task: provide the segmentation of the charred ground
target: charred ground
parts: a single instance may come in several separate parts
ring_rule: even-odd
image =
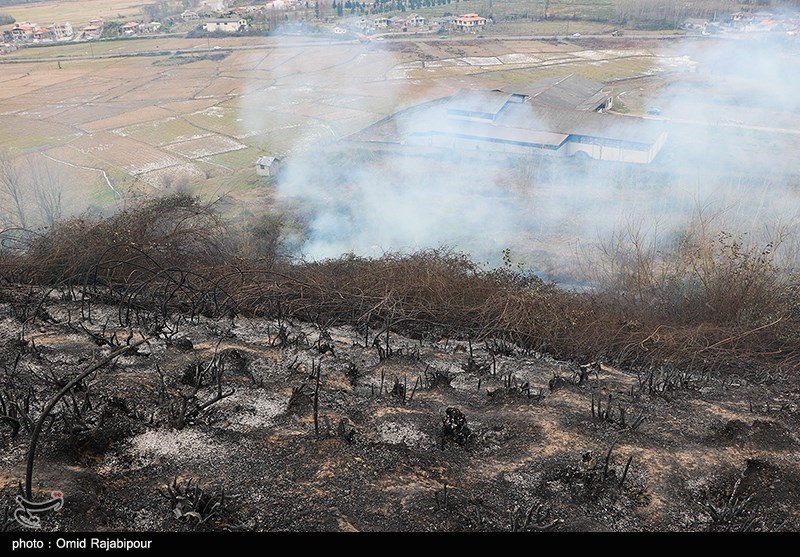
[[[9,529],[19,484],[39,501],[56,489],[64,492],[65,508],[41,518],[48,530],[176,530],[199,529],[315,530],[798,530],[798,446],[797,314],[793,278],[780,273],[764,253],[754,254],[729,238],[710,244],[704,283],[673,266],[669,280],[624,282],[588,293],[568,292],[511,269],[483,271],[461,255],[439,251],[370,259],[350,257],[316,263],[289,262],[279,257],[272,241],[256,256],[249,230],[234,232],[208,207],[185,195],[156,200],[108,219],[64,222],[41,235],[17,235],[14,248],[3,251],[2,312],[2,493]],[[40,418],[45,427],[36,449],[31,485],[24,485],[31,434]],[[48,418],[42,411],[51,400],[58,400]]]

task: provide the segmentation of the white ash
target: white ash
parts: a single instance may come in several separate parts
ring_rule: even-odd
[[[392,444],[404,444],[411,447],[414,446],[419,447],[430,446],[434,444],[429,436],[418,429],[412,424],[388,421],[380,424],[377,430],[381,441]]]

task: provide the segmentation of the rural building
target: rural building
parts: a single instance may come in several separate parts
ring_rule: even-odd
[[[128,22],[120,27],[120,33],[127,35],[133,35],[139,33],[140,29],[140,24],[137,22]]]
[[[377,28],[382,29],[389,27],[390,23],[390,22],[389,18],[380,16],[382,17],[377,17],[373,19],[374,26]]]
[[[233,13],[239,16],[246,15],[253,15],[263,10],[262,6],[249,5],[245,6],[236,7],[230,10]]]
[[[198,10],[208,13],[221,12],[226,9],[226,2],[223,0],[203,0]]]
[[[257,158],[256,165],[256,172],[258,176],[270,177],[275,175],[279,172],[281,164],[281,160],[275,157],[264,156]]]
[[[529,99],[530,103],[538,106],[583,111],[603,111],[611,108],[612,98],[611,91],[605,88],[602,83],[573,74],[569,75],[543,79],[536,82],[529,87],[520,89],[516,93],[524,95]]]
[[[17,23],[11,30],[12,40],[19,42],[27,42],[33,40],[33,36],[36,28],[35,24],[27,23]]]
[[[99,38],[102,34],[104,26],[104,20],[97,18],[90,20],[88,25],[82,30],[83,38],[87,40]]]
[[[139,28],[142,33],[154,33],[160,30],[162,26],[161,22],[153,21],[153,22],[141,24]]]
[[[53,33],[54,39],[57,41],[68,40],[72,39],[74,35],[74,31],[72,25],[68,22],[54,22],[50,27]]]
[[[203,30],[210,32],[217,32],[234,33],[246,29],[248,25],[246,20],[242,18],[210,18],[203,21]]]
[[[689,18],[684,21],[683,26],[684,29],[693,30],[700,30],[705,29],[709,22],[707,19],[695,18]]]
[[[333,33],[336,34],[344,34],[348,33],[348,30],[344,28],[338,26],[333,28]]]
[[[266,4],[265,8],[268,9],[276,10],[283,9],[287,7],[285,2],[282,0],[272,0]]]
[[[415,116],[410,132],[403,139],[409,145],[449,149],[516,154],[543,153],[559,156],[579,156],[599,160],[646,164],[652,161],[659,152],[667,138],[662,122],[657,122],[617,117],[601,112],[608,108],[611,96],[600,83],[573,75],[542,80],[518,91],[493,90],[489,91],[464,90],[451,97],[436,101]]]
[[[426,20],[424,17],[417,14],[411,14],[406,20],[406,27],[422,27],[426,25]]]
[[[180,14],[181,19],[186,22],[195,21],[199,20],[200,19],[199,15],[195,12],[188,10],[186,10]]]
[[[738,12],[732,13],[730,17],[731,21],[736,22],[753,22],[754,17],[751,13],[743,12]]]
[[[463,32],[476,32],[484,27],[487,23],[487,19],[479,16],[476,14],[472,13],[470,14],[466,14],[458,17],[454,20],[453,24],[456,29]]]
[[[102,28],[94,25],[89,25],[83,29],[83,38],[87,40],[92,39],[99,38],[102,32]]]
[[[33,39],[35,42],[46,41],[53,41],[53,35],[52,31],[48,28],[42,27],[35,27],[33,34]]]

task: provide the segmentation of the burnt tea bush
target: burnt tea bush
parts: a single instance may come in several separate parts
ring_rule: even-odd
[[[155,199],[107,218],[88,219],[74,218],[59,222],[45,232],[31,238],[22,261],[30,273],[29,280],[43,284],[82,280],[92,273],[99,279],[110,281],[136,281],[156,267],[163,268],[175,267],[188,270],[221,262],[220,244],[224,227],[222,221],[210,206],[203,205],[196,199],[184,193]]]
[[[591,268],[593,289],[581,292],[567,291],[510,267],[488,271],[461,253],[440,249],[370,258],[350,254],[334,259],[308,262],[282,257],[281,230],[290,224],[284,215],[271,215],[229,227],[213,208],[184,193],[145,202],[108,218],[65,220],[39,235],[15,236],[13,248],[0,251],[4,282],[48,286],[69,285],[82,300],[92,296],[121,303],[127,310],[123,323],[130,323],[130,313],[145,308],[166,317],[172,312],[231,317],[242,315],[275,319],[298,318],[315,324],[323,331],[333,324],[351,325],[364,334],[365,347],[396,332],[424,342],[450,338],[509,345],[578,362],[602,361],[646,369],[663,366],[699,371],[757,364],[794,370],[800,363],[797,349],[800,281],[775,262],[776,243],[758,249],[732,234],[711,232],[710,227],[690,228],[668,246],[654,246],[628,230],[603,249]]]

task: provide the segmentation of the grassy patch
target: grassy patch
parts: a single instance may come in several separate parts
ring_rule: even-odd
[[[162,146],[179,141],[184,141],[202,136],[209,135],[208,131],[197,128],[182,118],[178,117],[173,117],[165,119],[153,121],[126,127],[119,130],[127,136],[144,142],[154,146]]]
[[[262,150],[254,147],[233,151],[203,158],[203,161],[207,160],[213,163],[227,167],[235,170],[254,167],[255,162],[258,157],[265,154]]]

